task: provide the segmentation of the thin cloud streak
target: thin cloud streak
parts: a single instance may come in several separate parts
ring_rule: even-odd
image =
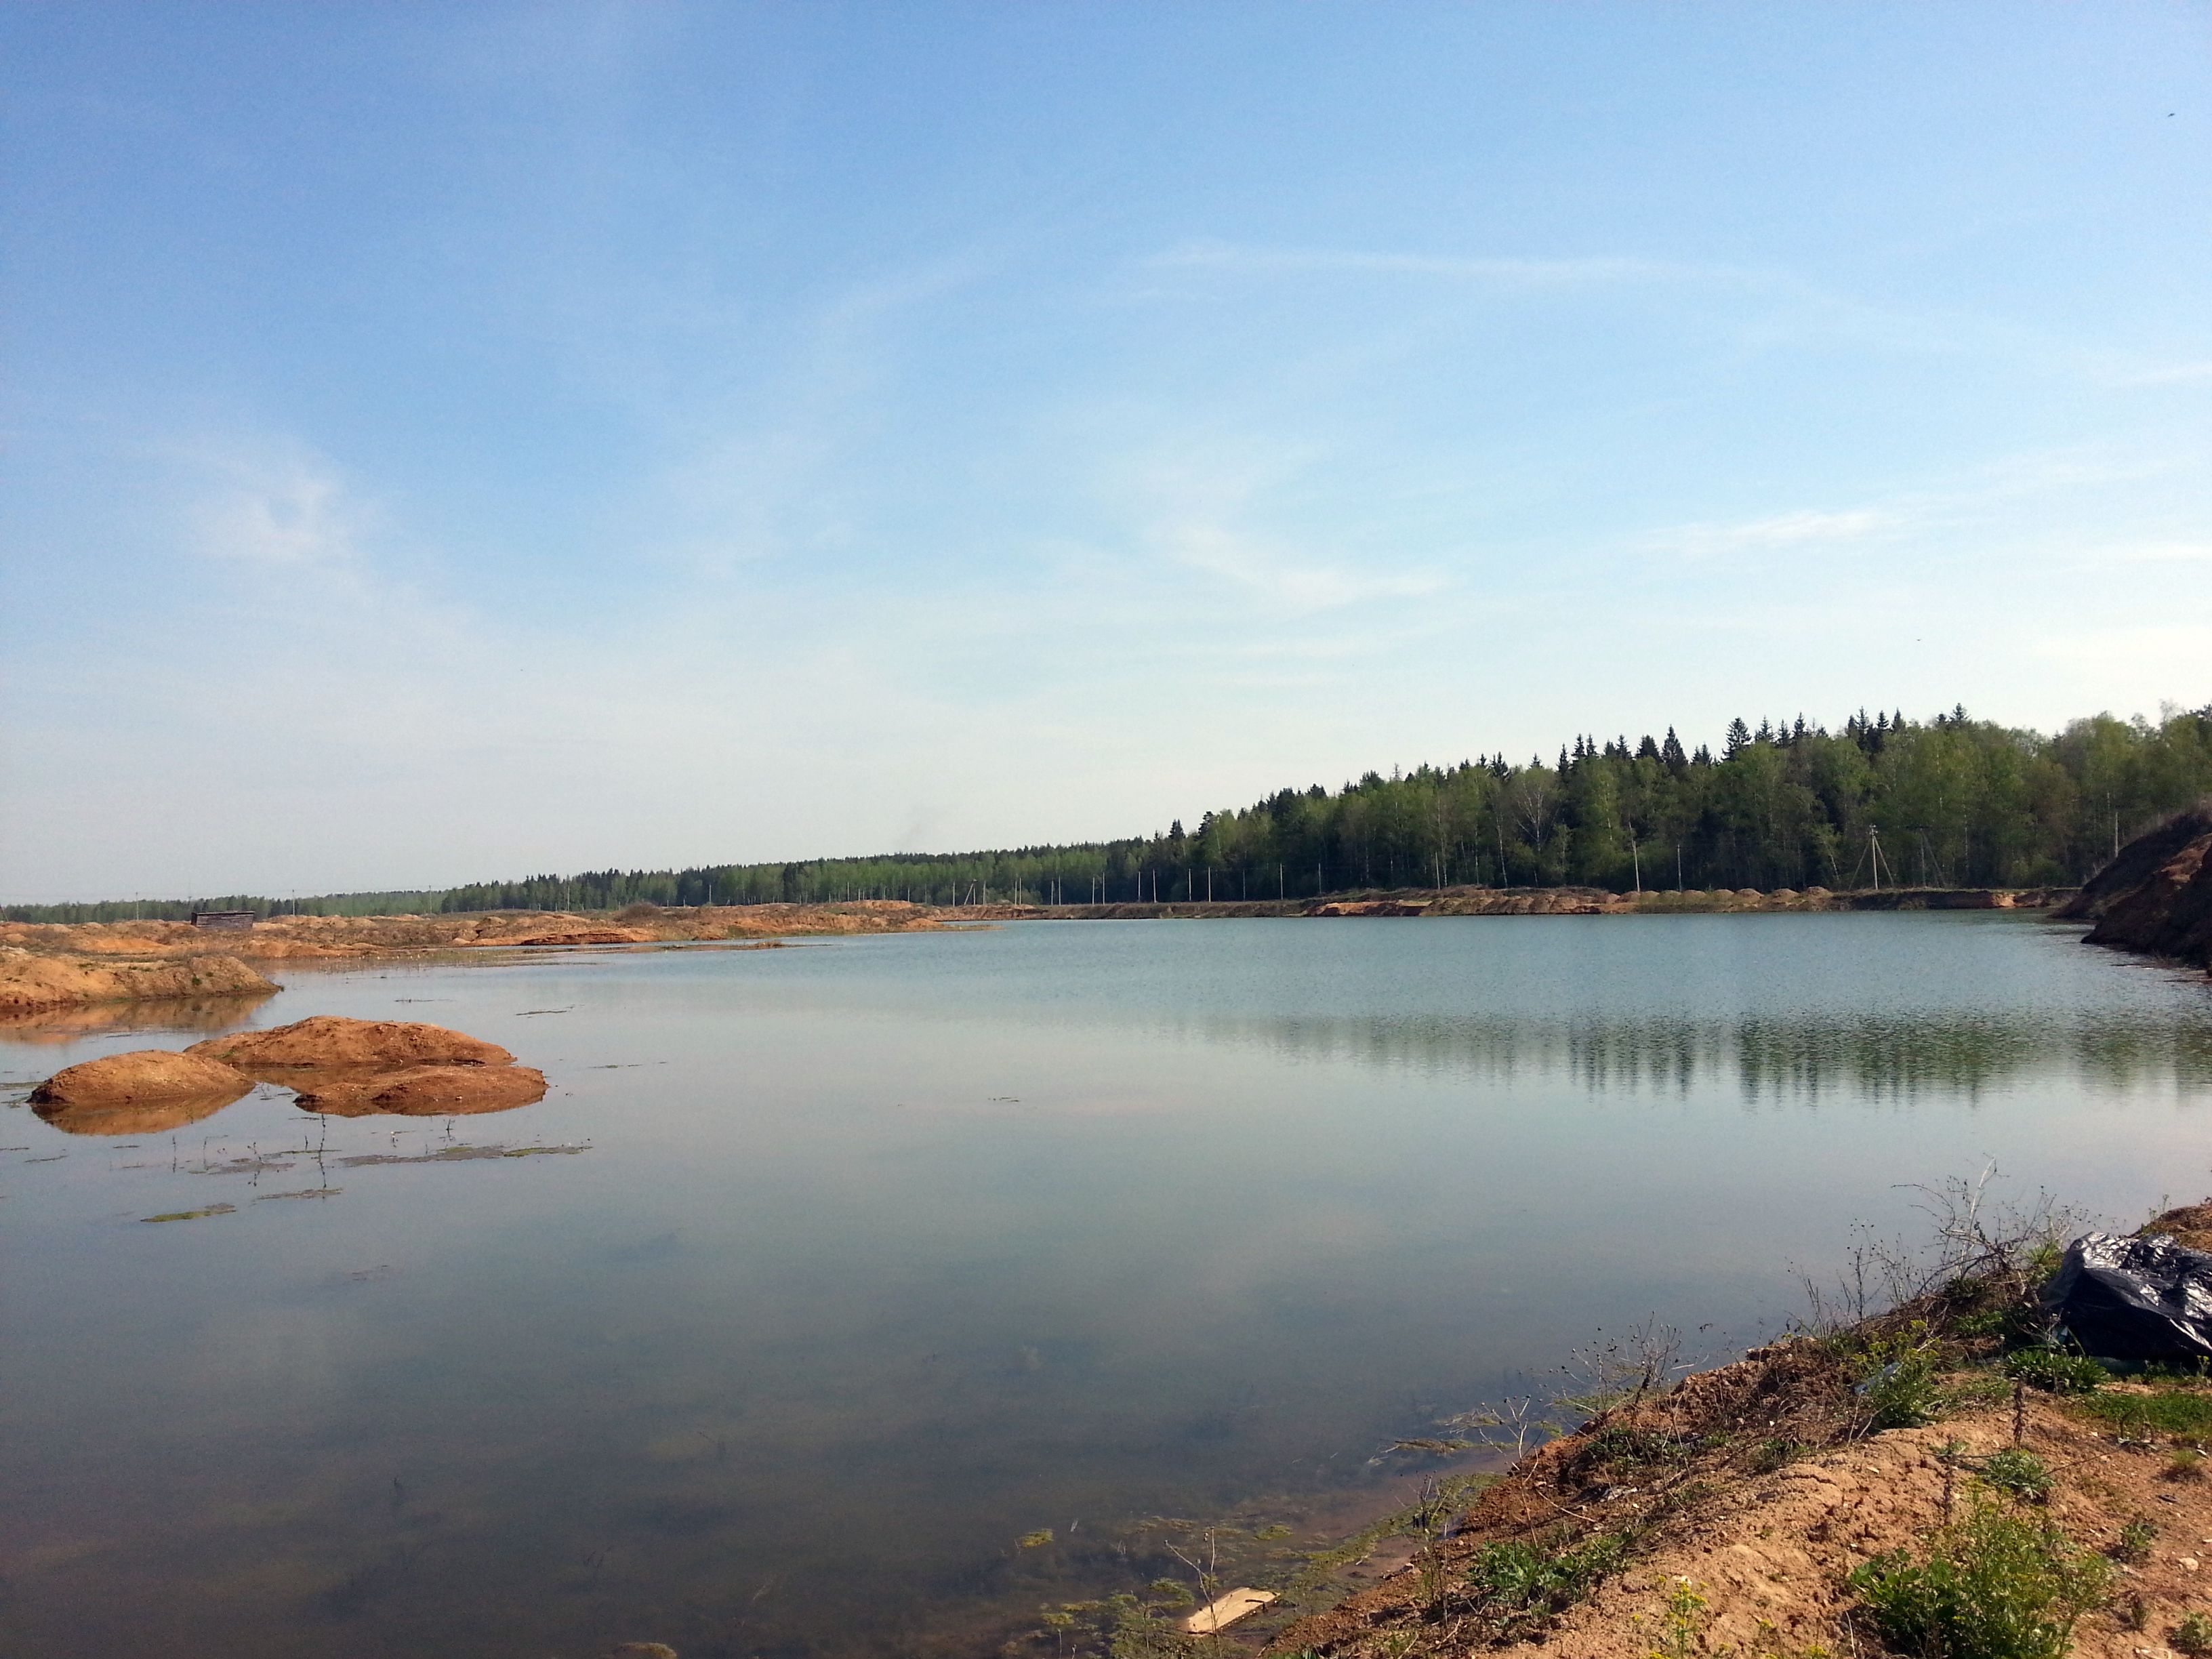
[[[2119,378],[2118,384],[2128,386],[2148,386],[2212,383],[2212,361],[2179,364],[2128,374]]]
[[[1684,264],[1633,256],[1539,257],[1480,255],[1450,256],[1322,248],[1272,248],[1201,238],[1154,254],[1140,262],[1146,268],[1164,270],[1206,270],[1257,275],[1327,272],[1421,276],[1537,287],[1571,287],[1629,283],[1674,282],[1726,283],[1742,287],[1773,280],[1757,272],[1723,264]]]
[[[1657,533],[1645,544],[1653,550],[1671,551],[1694,559],[1723,557],[1739,553],[1773,551],[1809,545],[1857,543],[1899,531],[1908,520],[1895,512],[1868,508],[1841,511],[1798,510],[1734,524],[1692,524]]]

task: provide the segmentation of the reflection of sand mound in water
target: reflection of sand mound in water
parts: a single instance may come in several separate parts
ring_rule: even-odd
[[[9,1042],[33,1045],[70,1043],[88,1035],[123,1031],[216,1032],[241,1024],[261,1002],[261,997],[228,996],[196,999],[183,998],[141,1002],[107,1003],[27,1011],[0,1010],[0,1031]]]
[[[541,1072],[520,1066],[473,1066],[432,1065],[393,1071],[332,1073],[298,1085],[298,1105],[312,1112],[343,1116],[377,1115],[440,1115],[493,1113],[533,1103],[544,1097],[547,1085]]]
[[[55,1127],[72,1133],[137,1134],[177,1128],[204,1118],[244,1096],[252,1086],[252,1079],[219,1062],[190,1054],[161,1050],[145,1050],[104,1057],[64,1069],[39,1086],[29,1098],[39,1115]]]
[[[505,1048],[436,1025],[409,1022],[368,1021],[325,1016],[265,1030],[239,1032],[196,1043],[186,1053],[231,1065],[268,1081],[289,1082],[284,1074],[297,1070],[338,1067],[392,1069],[422,1066],[506,1066],[514,1057]]]
[[[37,1109],[42,1119],[52,1127],[70,1134],[106,1136],[142,1136],[177,1130],[204,1120],[231,1104],[252,1086],[250,1079],[240,1079],[242,1086],[236,1093],[172,1101],[164,1103],[107,1108],[40,1105]]]

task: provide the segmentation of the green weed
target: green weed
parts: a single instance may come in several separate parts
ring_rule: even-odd
[[[1901,1550],[1877,1557],[1854,1571],[1850,1580],[1875,1630],[1893,1650],[1923,1659],[2065,1659],[2076,1621],[2103,1601],[2111,1568],[2102,1558],[2075,1549],[2056,1528],[1992,1507],[1978,1506],[1965,1522],[1939,1530],[1924,1559]]]
[[[1791,1438],[1771,1438],[1761,1442],[1753,1449],[1747,1460],[1753,1473],[1767,1474],[1775,1472],[1802,1458],[1810,1449],[1805,1443]]]
[[[1944,1384],[1943,1394],[1947,1404],[1962,1406],[1996,1404],[2010,1397],[2013,1387],[2005,1379],[1987,1372],[1977,1372],[1948,1378]]]
[[[2006,1375],[2041,1390],[2055,1394],[2092,1394],[2112,1377],[2109,1370],[2089,1357],[2054,1348],[2037,1347],[2020,1350],[2007,1357],[2003,1368]]]
[[[1658,1638],[1648,1659],[1692,1659],[1700,1650],[1700,1633],[1709,1604],[1700,1585],[1684,1576],[1674,1581],[1659,1629]]]
[[[2168,1643],[2176,1651],[2195,1659],[2203,1659],[2203,1656],[2212,1655],[2212,1619],[2201,1613],[2191,1613],[2182,1619],[2168,1633]]]
[[[2124,1523],[2118,1538],[2106,1553],[2115,1560],[2132,1565],[2148,1561],[2159,1529],[2154,1522],[2138,1518]]]
[[[1981,1462],[1978,1472],[1984,1482],[2014,1498],[2039,1504],[2048,1498],[2053,1486],[2053,1476],[2046,1463],[2032,1453],[2014,1448],[1993,1453]]]
[[[1662,1432],[1625,1427],[1610,1427],[1592,1437],[1584,1455],[1591,1464],[1611,1468],[1632,1470],[1656,1465],[1675,1464],[1686,1461],[1696,1449],[1690,1443]]]
[[[1512,1638],[1534,1632],[1554,1615],[1585,1598],[1596,1583],[1624,1565],[1628,1548],[1626,1539],[1608,1534],[1575,1546],[1555,1543],[1548,1546],[1526,1540],[1496,1540],[1483,1546],[1467,1570],[1467,1583],[1500,1638]]]
[[[1869,1427],[1875,1431],[1921,1426],[1936,1420],[1942,1407],[1942,1392],[1938,1378],[1939,1353],[1924,1322],[1917,1321],[1904,1331],[1869,1341],[1863,1352],[1864,1373],[1857,1388],[1869,1406]]]

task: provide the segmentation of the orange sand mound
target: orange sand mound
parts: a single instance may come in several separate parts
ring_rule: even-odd
[[[320,1015],[270,1030],[240,1032],[203,1041],[185,1052],[252,1072],[286,1072],[305,1068],[371,1067],[386,1070],[428,1066],[505,1066],[514,1059],[504,1048],[433,1024],[409,1022],[362,1020]]]
[[[279,988],[231,956],[199,954],[153,961],[107,961],[76,956],[42,953],[0,944],[0,1013],[114,1001],[230,995],[268,995]]]
[[[105,1056],[66,1067],[40,1085],[29,1098],[34,1106],[117,1106],[220,1094],[234,1099],[252,1087],[252,1080],[219,1061],[189,1054],[149,1049]]]

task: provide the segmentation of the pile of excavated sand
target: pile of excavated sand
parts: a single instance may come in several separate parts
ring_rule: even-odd
[[[512,1053],[495,1044],[435,1025],[413,1022],[368,1021],[324,1016],[273,1029],[229,1034],[194,1044],[185,1053],[227,1064],[258,1080],[293,1087],[303,1109],[336,1115],[442,1115],[502,1111],[542,1099],[547,1087],[542,1072],[514,1065]]]
[[[141,1133],[191,1121],[241,1097],[259,1081],[292,1088],[302,1109],[337,1115],[445,1115],[501,1111],[535,1103],[547,1091],[542,1072],[514,1064],[514,1055],[500,1046],[435,1025],[324,1016],[270,1030],[238,1032],[197,1043],[181,1053],[151,1049],[110,1056],[66,1068],[39,1086],[31,1097],[36,1109],[56,1126],[82,1133]]]
[[[278,990],[274,983],[230,955],[198,954],[155,960],[117,960],[34,951],[0,944],[0,1012],[16,1012],[115,1001],[223,996],[266,996]]]
[[[306,1068],[359,1067],[394,1068],[423,1066],[503,1066],[513,1063],[514,1054],[497,1045],[429,1024],[393,1021],[369,1021],[321,1015],[272,1029],[231,1033],[194,1044],[185,1052],[253,1073]]]
[[[218,1062],[172,1051],[146,1050],[101,1057],[65,1068],[34,1089],[29,1102],[41,1118],[72,1133],[142,1134],[180,1127],[210,1115],[244,1096],[252,1086],[252,1079]]]

